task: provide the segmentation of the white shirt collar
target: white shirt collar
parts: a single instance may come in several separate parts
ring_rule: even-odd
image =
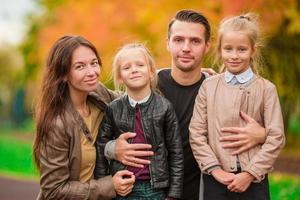
[[[137,101],[132,98],[128,95],[128,99],[131,106],[134,107],[137,105],[135,104],[141,104],[147,102],[150,97],[151,93],[150,91],[149,95],[146,96],[146,97],[139,101]]]
[[[234,77],[235,77],[240,84],[242,84],[246,83],[252,79],[254,75],[253,71],[252,70],[250,66],[247,70],[240,74],[236,74],[238,75],[233,74],[227,70],[226,70],[224,75],[225,77],[225,81],[228,83],[230,83]]]

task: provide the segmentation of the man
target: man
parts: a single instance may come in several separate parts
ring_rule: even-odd
[[[199,200],[200,170],[191,150],[189,142],[189,123],[192,116],[195,98],[201,85],[205,78],[204,73],[201,73],[201,65],[203,58],[210,48],[210,26],[206,18],[201,14],[191,10],[181,10],[176,14],[175,18],[170,21],[168,28],[167,48],[172,58],[171,69],[164,69],[158,72],[158,86],[163,95],[172,103],[175,109],[178,120],[183,143],[184,157],[184,186],[182,199],[189,200]],[[125,133],[119,137],[116,141],[109,142],[106,146],[105,153],[108,158],[115,159],[126,165],[141,167],[145,164],[149,164],[149,161],[137,158],[143,156],[151,156],[154,152],[142,150],[151,149],[151,146],[146,144],[128,144],[127,139],[136,135],[133,133]],[[246,115],[241,115],[248,123],[246,127],[227,127],[222,130],[226,132],[236,133],[230,136],[221,139],[224,141],[231,141],[224,146],[227,148],[236,148],[235,153],[239,153],[251,147],[263,142],[265,137],[265,130],[257,123],[253,119]]]

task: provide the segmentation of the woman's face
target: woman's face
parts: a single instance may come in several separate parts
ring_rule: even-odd
[[[100,73],[100,67],[99,62],[94,52],[89,48],[85,46],[81,46],[74,50],[74,51],[72,55],[72,60],[69,74],[66,76],[66,80],[68,83],[70,93],[82,93],[86,94],[96,89],[97,84],[99,75]]]

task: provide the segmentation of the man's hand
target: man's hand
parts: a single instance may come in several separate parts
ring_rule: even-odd
[[[122,171],[118,171],[113,177],[113,182],[116,193],[120,195],[121,196],[125,196],[131,192],[135,182],[135,177],[132,172],[131,172],[127,170],[120,170]]]
[[[203,72],[209,74],[211,76],[219,74],[214,70],[215,69],[210,68],[201,68],[201,72]]]
[[[231,184],[226,188],[232,192],[237,192],[242,193],[240,192],[245,192],[250,185],[254,178],[252,175],[247,172],[242,172],[240,173],[235,175],[235,177]]]
[[[234,180],[235,174],[228,172],[227,172],[222,169],[218,169],[220,168],[213,170],[211,173],[214,178],[219,182],[225,185],[229,185]]]
[[[145,157],[154,155],[152,151],[145,151],[147,150],[151,150],[151,145],[147,144],[129,144],[127,140],[136,136],[136,133],[132,133],[128,132],[120,135],[118,139],[116,139],[115,150],[115,154],[116,160],[117,160],[125,165],[129,166],[143,168],[145,164],[146,165],[150,164],[150,160],[143,159],[137,157]]]
[[[221,128],[221,131],[224,132],[232,133],[232,135],[228,135],[226,136],[220,137],[220,141],[222,142],[226,142],[227,143],[223,145],[223,148],[235,148],[235,149],[232,153],[232,155],[236,155],[241,153],[257,145],[264,143],[266,138],[266,133],[265,129],[252,118],[243,112],[241,110],[240,114],[241,118],[247,123],[245,127],[227,127]]]

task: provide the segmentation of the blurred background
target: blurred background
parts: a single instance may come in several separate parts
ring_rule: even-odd
[[[112,87],[110,76],[112,58],[119,47],[128,42],[146,42],[153,53],[157,63],[158,68],[170,66],[170,57],[166,49],[166,40],[167,24],[179,9],[192,9],[202,12],[210,21],[213,31],[213,43],[215,38],[216,30],[221,19],[228,16],[249,12],[259,13],[266,46],[263,50],[264,62],[264,67],[261,74],[276,84],[279,94],[284,117],[287,143],[276,164],[275,169],[270,176],[270,186],[272,199],[300,199],[300,86],[299,82],[300,68],[300,0],[206,0],[113,0],[109,1],[99,0],[2,0],[0,8],[0,166],[0,199],[8,199],[12,200],[14,195],[19,195],[27,191],[21,199],[33,199],[38,190],[38,174],[32,162],[31,148],[35,130],[33,118],[35,99],[38,96],[46,57],[53,42],[63,35],[68,34],[82,35],[96,45],[103,60],[104,66],[101,79],[108,87]],[[206,59],[203,66],[217,68],[211,65],[212,59],[211,53]],[[13,188],[18,193],[10,191],[4,187]]]

